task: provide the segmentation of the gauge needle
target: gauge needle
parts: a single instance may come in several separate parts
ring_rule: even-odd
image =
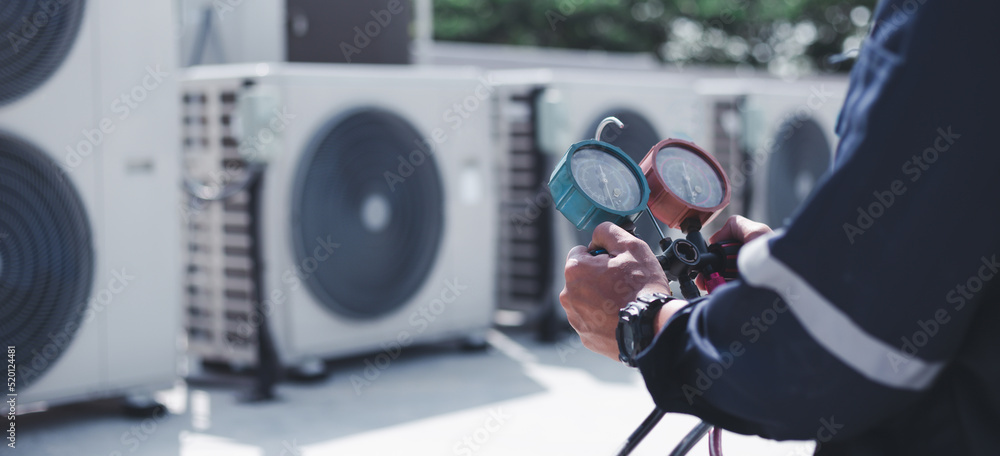
[[[613,201],[613,197],[609,188],[608,184],[608,180],[603,168],[599,163],[598,166],[601,176],[601,180],[604,185],[605,191],[608,197],[608,202],[609,204]]]
[[[691,202],[696,198],[696,194],[691,182],[691,180],[687,170],[686,163],[682,163],[684,174],[684,178],[690,194],[691,196]]]

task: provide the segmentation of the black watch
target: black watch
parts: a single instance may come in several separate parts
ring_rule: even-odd
[[[636,367],[636,357],[651,344],[655,336],[655,320],[659,310],[663,305],[675,298],[662,293],[655,293],[638,296],[636,301],[630,303],[619,311],[619,320],[616,332],[616,337],[619,349],[619,358],[622,362],[631,367]]]

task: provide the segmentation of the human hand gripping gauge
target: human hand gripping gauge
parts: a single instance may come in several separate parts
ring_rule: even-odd
[[[684,298],[693,299],[701,295],[693,279],[699,274],[705,276],[709,294],[728,280],[738,277],[736,260],[741,243],[734,241],[724,241],[708,246],[699,230],[728,205],[730,198],[729,180],[719,163],[709,154],[692,142],[676,139],[667,139],[653,146],[641,162],[640,166],[651,190],[647,208],[654,217],[672,228],[679,229],[686,234],[686,238],[674,240],[664,237],[659,244],[664,253],[657,257],[669,280],[678,282]],[[670,454],[674,456],[686,454],[704,435],[709,435],[710,456],[721,456],[721,431],[708,423],[702,422],[692,430]],[[617,455],[629,455],[666,413],[657,407],[626,441]]]
[[[671,240],[660,231],[660,246],[664,253],[658,256],[661,266],[671,281],[677,281],[685,298],[692,299],[701,295],[693,279],[699,274],[704,275],[709,292],[737,276],[735,259],[740,243],[725,241],[708,246],[699,230],[728,205],[730,198],[729,181],[718,162],[710,155],[692,142],[676,139],[667,139],[655,145],[638,166],[619,148],[599,140],[587,140],[573,144],[557,165],[551,176],[549,186],[557,209],[580,230],[592,230],[605,220],[614,223],[634,234],[634,223],[646,209],[657,220],[686,233],[686,239]],[[596,134],[598,138],[604,127],[613,123],[621,125],[617,118],[609,117],[599,124]],[[605,249],[591,251],[592,255],[607,254]]]
[[[719,163],[710,155],[693,143],[676,139],[667,139],[655,145],[638,166],[619,148],[596,139],[573,144],[553,171],[549,185],[557,209],[579,229],[593,229],[602,222],[610,221],[634,233],[634,223],[644,211],[671,227],[682,231],[687,235],[684,239],[671,240],[660,231],[662,253],[657,258],[669,280],[678,281],[684,298],[692,299],[701,295],[692,279],[700,273],[705,275],[708,292],[737,276],[736,257],[741,244],[734,241],[725,241],[708,246],[700,233],[700,229],[728,205],[730,197],[729,181]],[[702,423],[689,433],[670,455],[685,455],[694,444],[711,431],[710,455],[721,455],[721,434],[709,424]],[[628,455],[660,420],[665,413],[657,408],[628,439],[618,454]],[[596,138],[600,138],[601,129],[612,123],[623,126],[616,118],[610,117],[603,120],[597,128]],[[591,255],[608,254],[604,249],[597,249]]]

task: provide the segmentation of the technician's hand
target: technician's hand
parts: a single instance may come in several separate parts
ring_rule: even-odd
[[[623,229],[607,221],[595,229],[590,247],[576,246],[569,252],[565,269],[566,285],[560,295],[560,302],[566,311],[569,322],[578,333],[587,348],[617,361],[619,353],[615,335],[618,319],[618,311],[641,294],[658,292],[670,294],[668,282],[657,260],[648,245]],[[593,256],[588,252],[599,248],[605,249],[609,253]]]
[[[710,237],[709,244],[713,244],[720,241],[727,240],[735,240],[744,244],[764,235],[768,234],[772,232],[771,228],[764,224],[750,220],[744,217],[737,215],[733,215],[728,218],[725,224],[720,230]],[[696,285],[704,291],[706,288],[706,283],[700,274],[696,279]]]

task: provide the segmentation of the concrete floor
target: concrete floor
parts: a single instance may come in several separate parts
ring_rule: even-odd
[[[412,347],[374,376],[372,370],[365,380],[366,357],[334,362],[332,377],[313,383],[283,383],[278,387],[279,399],[270,403],[242,404],[233,396],[249,377],[229,374],[200,375],[158,395],[172,413],[161,418],[134,419],[123,416],[117,404],[110,401],[72,405],[18,417],[18,448],[3,454],[42,455],[255,456],[360,455],[611,455],[653,407],[637,372],[587,351],[573,335],[556,344],[539,344],[527,333],[491,331],[488,349],[476,352],[462,351],[450,346]],[[722,437],[725,454],[739,456],[762,455],[794,456],[812,454],[812,442],[775,442],[727,433]],[[633,455],[665,455],[698,420],[684,415],[668,415]],[[704,441],[690,454],[708,455]]]

